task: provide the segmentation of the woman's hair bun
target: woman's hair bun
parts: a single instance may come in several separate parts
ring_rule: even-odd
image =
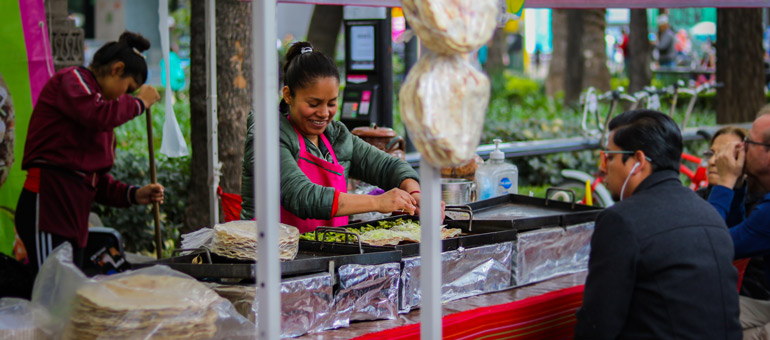
[[[122,33],[118,41],[120,43],[126,44],[130,47],[137,49],[139,52],[143,52],[149,49],[151,44],[147,39],[140,35],[136,33],[126,31]]]

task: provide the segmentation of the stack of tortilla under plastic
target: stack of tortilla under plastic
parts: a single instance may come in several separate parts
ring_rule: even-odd
[[[258,228],[256,221],[232,221],[227,223],[214,225],[215,234],[210,246],[211,251],[219,255],[231,258],[243,260],[255,260],[258,246],[257,237]],[[298,251],[299,233],[298,228],[285,224],[279,224],[279,247],[281,260],[293,260],[296,256]]]
[[[222,299],[213,291],[202,284],[192,279],[173,276],[138,274],[109,279],[84,286],[78,290],[74,299],[74,310],[64,331],[63,339],[89,340],[94,339],[181,339],[188,340],[213,338],[217,331],[216,321],[219,315],[213,305]]]

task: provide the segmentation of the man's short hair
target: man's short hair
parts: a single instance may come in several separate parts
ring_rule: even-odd
[[[682,137],[678,127],[672,118],[658,111],[642,109],[624,112],[611,120],[609,124],[609,130],[614,131],[613,142],[623,150],[632,151],[642,150],[651,160],[653,172],[664,170],[673,170],[678,171],[680,166],[683,147]],[[624,155],[624,162],[631,155]]]
[[[667,15],[663,14],[657,17],[657,24],[658,26],[662,25],[669,24],[669,19]]]

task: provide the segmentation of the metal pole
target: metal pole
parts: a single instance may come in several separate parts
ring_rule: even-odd
[[[277,75],[277,55],[276,0],[265,0],[252,2],[252,41],[253,69],[252,78],[254,86],[252,104],[255,117],[254,146],[255,154],[254,171],[256,178],[254,190],[258,221],[258,257],[256,278],[259,303],[258,316],[258,339],[279,339],[281,327],[280,270],[278,242],[279,208],[280,195],[279,178],[279,117],[276,108],[278,90]]]
[[[421,265],[420,269],[421,309],[420,319],[421,323],[421,339],[442,339],[442,304],[441,297],[442,277],[441,258],[442,242],[440,236],[441,217],[440,212],[441,197],[440,178],[440,170],[428,164],[425,160],[421,160],[420,172],[421,184],[421,212],[420,216],[421,230],[421,242],[420,247]]]
[[[151,181],[152,185],[157,183],[156,167],[154,156],[154,145],[152,127],[151,108],[146,108],[146,121],[148,142],[149,164]],[[153,202],[153,212],[155,229],[155,237],[156,255],[157,259],[162,259],[162,239],[160,221],[159,206],[159,202]]]
[[[206,46],[207,108],[207,143],[209,150],[207,169],[209,190],[208,189],[209,207],[209,225],[213,225],[219,222],[219,204],[217,194],[217,189],[219,185],[220,166],[218,156],[218,137],[217,88],[216,65],[217,60],[216,51],[216,29],[215,0],[207,0],[205,9],[206,13],[206,27],[205,42]]]

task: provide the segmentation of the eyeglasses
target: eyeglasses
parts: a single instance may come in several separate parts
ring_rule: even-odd
[[[744,139],[744,143],[759,145],[767,147],[770,147],[770,144],[763,143],[752,141],[747,135]]]
[[[608,154],[634,154],[635,152],[636,151],[620,150],[601,150],[600,153],[600,163],[599,165],[600,169],[606,169],[608,161]],[[650,162],[652,162],[651,158],[645,156],[645,159]]]

